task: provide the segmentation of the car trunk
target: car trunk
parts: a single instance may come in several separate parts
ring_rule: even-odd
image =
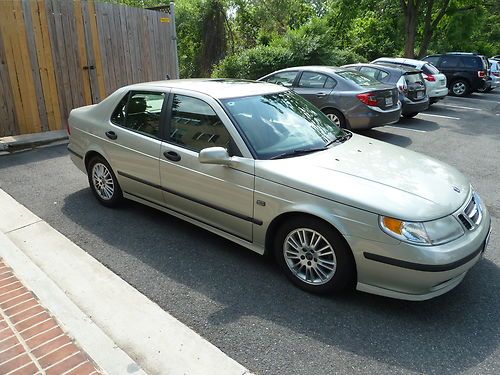
[[[369,94],[371,99],[376,99],[376,107],[384,110],[388,110],[396,107],[398,102],[398,92],[397,88],[393,87],[392,88],[388,85],[374,85],[366,88],[367,90],[366,94]]]
[[[404,74],[404,76],[407,86],[407,92],[406,97],[413,101],[419,101],[425,99],[426,87],[422,75],[418,72],[408,72]]]

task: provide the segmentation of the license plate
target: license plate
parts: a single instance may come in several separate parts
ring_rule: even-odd
[[[393,98],[391,97],[386,97],[385,100],[385,105],[388,106],[392,106],[393,104]]]
[[[416,95],[416,99],[420,99],[424,97],[424,92],[422,91],[417,91]]]

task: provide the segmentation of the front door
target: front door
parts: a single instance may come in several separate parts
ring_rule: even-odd
[[[249,241],[252,240],[253,215],[254,175],[254,159],[240,157],[241,153],[234,139],[237,133],[218,103],[209,97],[180,90],[173,90],[167,112],[167,120],[168,126],[165,142],[162,143],[160,157],[160,174],[165,203],[169,207],[199,221]],[[199,151],[209,147],[225,147],[231,155],[240,160],[233,166],[201,164],[198,159]]]

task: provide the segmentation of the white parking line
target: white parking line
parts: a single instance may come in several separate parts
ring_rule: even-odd
[[[459,101],[468,100],[473,101],[477,103],[486,102],[498,104],[500,104],[500,101],[498,100],[479,99],[465,98],[455,98],[456,101],[461,100]],[[447,100],[451,99],[449,98],[445,99]],[[469,101],[467,104],[471,104]]]
[[[434,117],[443,118],[449,119],[460,120],[460,118],[456,117],[440,115],[431,114],[423,113],[419,113],[419,115]]]
[[[390,128],[401,129],[413,131],[418,132],[425,133],[428,131],[423,130],[419,130],[407,127],[394,126],[390,125],[386,125],[385,128]]]
[[[473,110],[480,111],[484,109],[476,108],[469,107],[459,106],[444,104],[439,103],[438,105],[440,106],[444,106],[446,107],[462,109],[469,110]]]

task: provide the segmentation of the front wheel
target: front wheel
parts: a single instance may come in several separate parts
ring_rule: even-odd
[[[96,156],[90,160],[87,166],[87,171],[90,187],[93,193],[100,203],[108,207],[113,207],[118,205],[122,199],[123,196],[122,191],[114,174],[111,167],[105,159],[100,156]]]
[[[339,110],[333,109],[327,109],[323,110],[323,112],[326,116],[328,118],[338,127],[341,128],[347,128],[347,122],[343,114]]]
[[[342,236],[325,222],[311,217],[296,217],[283,224],[279,229],[275,238],[274,248],[276,260],[289,280],[302,289],[314,293],[329,293],[342,291],[352,284],[355,278],[355,266],[351,251]]]

